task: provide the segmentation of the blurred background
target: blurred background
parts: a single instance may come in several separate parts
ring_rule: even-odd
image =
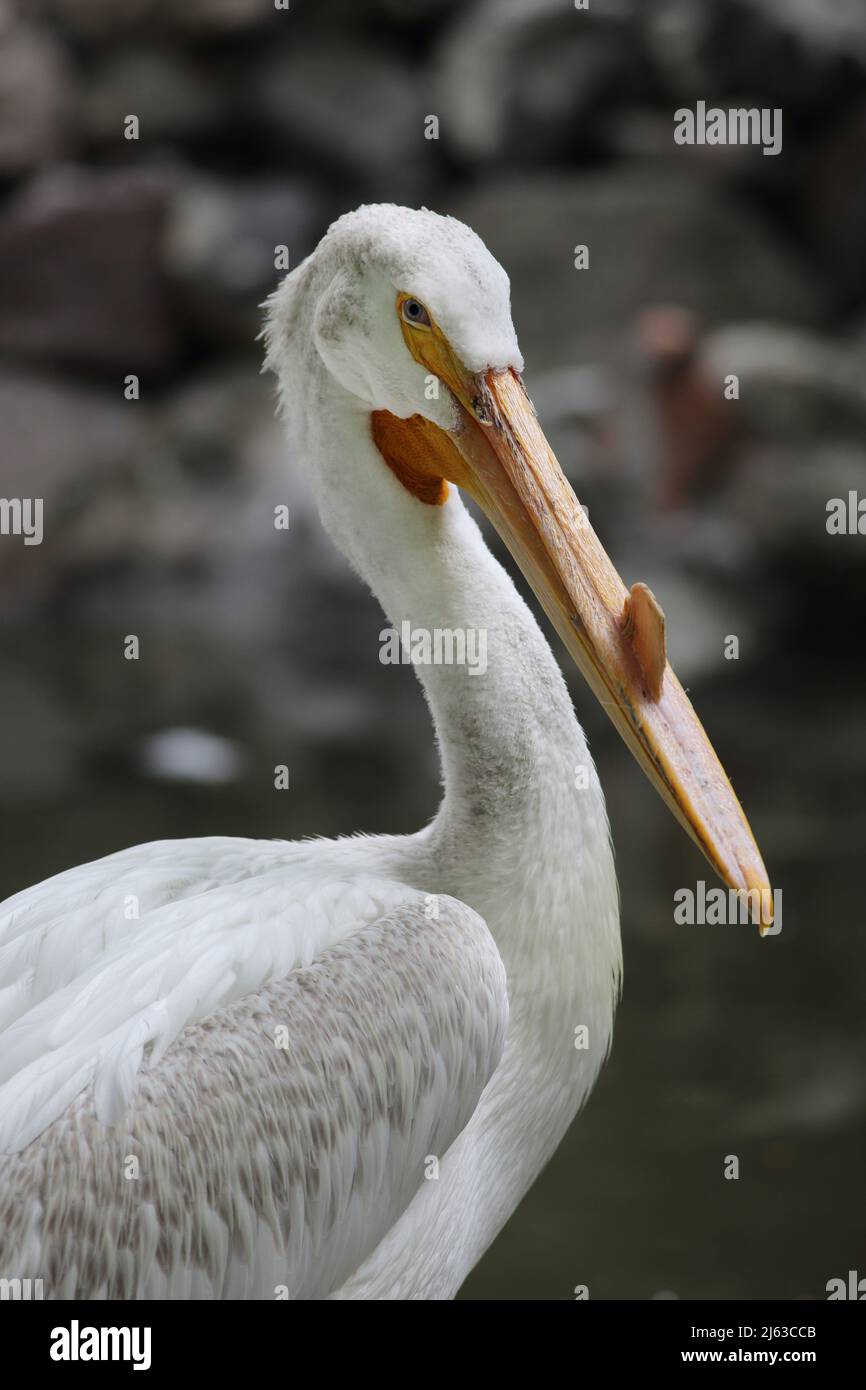
[[[380,615],[325,539],[273,418],[273,381],[259,376],[258,304],[275,284],[274,246],[285,244],[295,266],[338,214],[371,199],[427,205],[471,223],[509,272],[528,388],[559,458],[626,581],[648,581],[666,610],[670,654],[740,793],[784,904],[782,935],[760,943],[748,928],[674,926],[673,891],[710,873],[655,796],[579,680],[572,688],[608,797],[622,890],[626,985],[611,1059],[585,1114],[464,1289],[464,1298],[570,1298],[579,1283],[595,1298],[824,1298],[827,1279],[866,1269],[864,972],[866,941],[861,873],[866,815],[862,685],[866,539],[826,534],[827,500],[866,490],[866,12],[862,0],[599,0],[580,13],[570,0],[293,0],[287,12],[264,0],[0,0],[0,493],[44,499],[44,543],[0,537],[0,897],[74,864],[150,838],[220,833],[268,837],[415,830],[435,812],[439,778],[426,710],[410,670],[378,663]],[[673,111],[696,103],[783,108],[783,151],[674,145]],[[275,764],[291,767],[291,791],[274,791]],[[292,508],[289,535],[272,524],[278,503]],[[740,1156],[740,1181],[722,1179],[725,1155]],[[140,636],[141,660],[123,660],[125,635]],[[140,400],[123,399],[127,374],[140,376]],[[727,374],[739,376],[740,400],[724,400]],[[589,246],[589,269],[573,268],[577,244]],[[127,115],[139,117],[139,140],[123,138]],[[727,636],[739,637],[739,660],[723,659]],[[439,139],[424,139],[427,116],[439,117]]]

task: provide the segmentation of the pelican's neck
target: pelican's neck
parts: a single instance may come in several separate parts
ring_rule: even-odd
[[[433,659],[414,666],[431,708],[440,750],[445,795],[438,816],[421,838],[428,847],[431,879],[446,867],[448,883],[431,883],[431,891],[455,892],[485,916],[510,971],[527,962],[539,968],[539,925],[532,931],[506,905],[525,902],[533,886],[541,885],[548,901],[561,899],[563,916],[572,915],[584,893],[613,896],[611,911],[616,919],[615,885],[604,804],[592,762],[557,662],[529,609],[486,543],[454,487],[443,505],[426,505],[408,492],[388,468],[373,442],[369,414],[322,369],[308,381],[293,427],[304,456],[312,462],[311,475],[324,525],[377,597],[393,629],[427,637]],[[452,651],[469,655],[463,662],[447,659],[448,639],[443,640],[437,660],[436,634],[451,634]],[[539,905],[544,927],[557,933],[560,923]],[[608,936],[617,923],[603,923]],[[532,987],[528,970],[520,976]]]
[[[442,506],[430,507],[408,498],[417,525],[411,548],[399,551],[388,568],[367,576],[394,630],[411,638],[415,670],[430,706],[439,746],[444,793],[437,834],[482,844],[494,827],[505,837],[513,826],[524,823],[551,746],[556,746],[565,772],[569,759],[584,760],[587,750],[556,662],[534,619],[505,570],[493,556],[455,488]]]
[[[426,505],[407,493],[374,448],[367,415],[332,402],[329,410],[309,409],[306,419],[328,421],[319,437],[305,446],[314,461],[322,519],[375,594],[394,628],[434,636],[436,629],[463,634],[467,651],[485,654],[486,663],[433,662],[415,665],[436,725],[444,780],[443,804],[431,825],[415,837],[379,841],[388,871],[428,893],[455,895],[483,915],[504,960],[509,984],[510,1016],[505,1055],[467,1128],[449,1152],[448,1180],[426,1185],[402,1219],[412,1225],[411,1239],[402,1239],[399,1222],[353,1285],[367,1296],[409,1296],[422,1286],[430,1296],[449,1296],[493,1238],[556,1146],[592,1084],[609,1046],[620,968],[617,892],[604,803],[591,759],[559,668],[532,614],[489,549],[454,488],[443,506]],[[431,1254],[403,1265],[407,1248]],[[575,1037],[577,1029],[586,1029],[586,1044]]]
[[[554,745],[561,784],[567,789],[570,808],[580,818],[586,809],[575,797],[575,763],[588,763],[587,749],[557,664],[534,619],[504,569],[493,556],[454,486],[443,506],[425,504],[409,493],[389,470],[373,441],[369,414],[322,371],[311,382],[301,423],[300,451],[312,463],[311,477],[324,525],[377,598],[397,638],[410,637],[414,667],[430,704],[440,750],[445,793],[439,833],[461,834],[470,829],[477,840],[484,821],[513,822],[526,815],[526,801],[538,793],[539,764]]]

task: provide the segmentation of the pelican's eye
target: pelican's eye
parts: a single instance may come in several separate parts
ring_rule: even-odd
[[[414,326],[432,326],[430,315],[422,303],[416,299],[409,297],[402,300],[400,311],[404,321]]]

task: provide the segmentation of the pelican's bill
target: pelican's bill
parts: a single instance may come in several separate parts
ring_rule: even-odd
[[[747,896],[751,916],[763,933],[773,922],[773,897],[763,860],[741,805],[701,723],[664,653],[664,617],[652,594],[640,583],[628,591],[603,547],[550,448],[519,375],[512,369],[472,373],[462,366],[444,336],[434,325],[421,335],[406,327],[403,334],[415,358],[444,382],[456,400],[459,418],[455,428],[447,433],[419,415],[404,421],[382,412],[374,413],[373,436],[392,468],[415,494],[433,503],[445,501],[445,478],[472,495],[501,535],[577,665],[644,772],[727,886]]]

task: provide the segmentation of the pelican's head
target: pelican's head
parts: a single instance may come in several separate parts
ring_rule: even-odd
[[[772,922],[772,898],[764,865],[739,802],[682,687],[666,661],[663,615],[651,592],[641,583],[626,589],[550,450],[520,377],[523,364],[511,318],[508,276],[474,232],[454,219],[423,210],[370,205],[335,222],[314,253],[287,279],[269,302],[267,364],[277,372],[284,400],[291,397],[299,331],[311,342],[323,368],[367,419],[379,459],[418,508],[442,506],[452,482],[478,502],[504,539],[574,660],[651,782],[728,886],[748,894],[754,918],[765,928]]]
[[[448,389],[435,394],[430,382],[432,368],[423,361],[427,336],[453,351],[467,371],[480,373],[489,368],[523,367],[510,312],[510,289],[507,275],[476,234],[459,221],[428,211],[372,204],[345,215],[333,224],[311,257],[284,281],[269,303],[268,362],[281,377],[282,359],[299,316],[327,371],[367,410],[386,410],[403,419],[418,413],[443,427],[454,424],[454,402]],[[284,363],[290,372],[298,363]]]

